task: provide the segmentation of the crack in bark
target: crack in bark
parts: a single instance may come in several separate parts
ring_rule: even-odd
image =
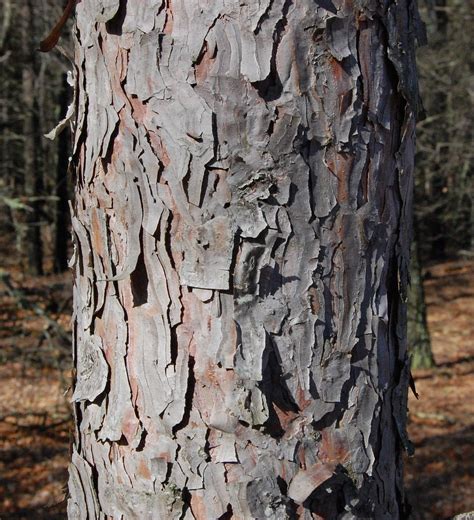
[[[113,35],[120,36],[122,35],[122,29],[127,13],[127,6],[128,0],[119,0],[119,7],[115,15],[111,19],[106,22],[106,29],[108,33]]]
[[[293,3],[293,0],[285,0],[282,10],[282,16],[276,25],[273,34],[273,45],[270,62],[270,71],[267,77],[263,80],[252,83],[252,85],[257,91],[261,98],[268,102],[277,100],[281,95],[283,87],[278,72],[276,61],[276,56],[278,48],[288,23],[287,16],[290,8]]]
[[[173,426],[172,431],[173,436],[176,438],[178,432],[183,429],[188,425],[193,407],[193,401],[196,383],[196,379],[194,371],[195,362],[195,358],[189,354],[188,365],[189,370],[188,374],[187,389],[185,395],[185,401],[183,417],[179,423]]]

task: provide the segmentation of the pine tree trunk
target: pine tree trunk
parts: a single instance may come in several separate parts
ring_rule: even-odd
[[[17,231],[20,235],[18,242],[25,271],[32,275],[43,275],[43,253],[40,224],[41,216],[41,203],[39,198],[43,195],[43,182],[42,173],[38,163],[41,138],[38,116],[37,93],[35,89],[35,77],[37,66],[35,58],[33,25],[35,20],[31,1],[25,1],[21,11],[22,43],[22,57],[23,61],[22,76],[23,130],[23,157],[21,187],[23,199],[29,210],[21,210],[17,217]]]
[[[67,171],[68,172],[70,149],[70,133],[67,127],[58,135],[57,150],[56,177],[56,195],[57,197],[55,219],[54,267],[56,272],[63,272],[67,270],[68,262],[69,226],[70,224],[68,198],[69,200],[68,179]],[[63,81],[59,97],[59,104],[61,108],[61,118],[66,117],[68,108],[68,88],[67,75],[63,74]]]
[[[427,320],[425,297],[423,285],[418,242],[419,237],[417,235],[415,240],[413,240],[411,250],[410,286],[408,292],[407,331],[407,335],[412,368],[416,369],[421,368],[432,368],[435,364],[431,347],[431,343]]]
[[[414,117],[418,100],[414,53],[417,14],[414,2],[275,0],[210,2],[83,0],[77,4],[78,119],[74,157],[78,174],[74,215],[75,261],[74,331],[77,377],[74,393],[77,432],[70,469],[69,518],[164,519],[404,518],[401,449],[413,450],[405,432],[408,367],[406,341],[406,293],[411,223]]]

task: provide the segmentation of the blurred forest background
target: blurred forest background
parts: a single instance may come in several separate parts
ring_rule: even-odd
[[[70,419],[71,342],[69,325],[72,299],[72,278],[66,266],[71,253],[68,200],[72,197],[74,178],[67,170],[72,136],[68,123],[54,141],[44,137],[65,116],[72,97],[71,78],[73,47],[67,30],[56,50],[45,55],[35,50],[61,14],[63,8],[57,0],[0,0],[0,419],[0,519],[65,519],[65,491],[72,423]],[[406,484],[415,519],[447,519],[458,513],[474,510],[474,380],[474,208],[472,106],[474,92],[472,40],[474,0],[419,0],[430,43],[418,52],[422,99],[427,113],[418,125],[415,190],[415,236],[411,279],[409,335],[419,402],[410,396],[410,434],[417,450],[414,458],[406,460]]]

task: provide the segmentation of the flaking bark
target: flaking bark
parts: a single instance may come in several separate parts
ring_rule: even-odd
[[[83,0],[77,4],[76,52],[78,103],[74,157],[78,174],[72,223],[75,241],[74,331],[77,380],[74,395],[77,429],[70,474],[69,518],[216,519],[402,518],[404,514],[401,450],[412,450],[405,430],[408,371],[406,344],[406,294],[411,224],[414,119],[418,101],[414,56],[416,7],[415,1],[288,0],[238,1]]]

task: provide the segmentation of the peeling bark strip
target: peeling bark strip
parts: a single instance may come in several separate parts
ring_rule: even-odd
[[[404,517],[401,449],[412,450],[405,431],[408,373],[405,333],[405,302],[411,222],[414,119],[418,101],[413,39],[417,31],[416,3],[411,0],[263,0],[167,1],[83,0],[77,4],[78,109],[74,155],[78,174],[73,220],[75,243],[75,359],[77,379],[74,395],[77,432],[70,472],[69,518],[87,519],[260,519],[361,518],[392,519]]]

